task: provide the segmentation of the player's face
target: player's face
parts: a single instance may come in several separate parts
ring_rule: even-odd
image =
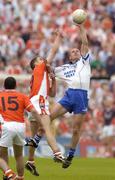
[[[45,60],[41,57],[37,57],[35,64],[36,65],[41,63]]]
[[[69,53],[69,60],[70,62],[74,62],[80,59],[81,56],[80,51],[79,49],[75,48],[74,48],[70,50]]]

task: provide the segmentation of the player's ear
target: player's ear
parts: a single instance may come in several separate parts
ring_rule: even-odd
[[[70,52],[68,56],[69,61],[71,61],[71,57]]]
[[[38,57],[36,57],[35,63],[39,61],[40,59],[39,55]]]

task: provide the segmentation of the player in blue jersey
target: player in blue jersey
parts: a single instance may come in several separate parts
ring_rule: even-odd
[[[88,41],[85,29],[83,25],[79,25],[79,26],[82,44],[80,50],[76,48],[74,48],[70,49],[69,54],[69,63],[55,68],[55,75],[66,83],[68,88],[64,96],[53,108],[51,115],[51,119],[54,119],[68,112],[72,113],[74,114],[73,125],[73,133],[71,142],[71,146],[67,157],[62,166],[64,168],[65,168],[69,167],[73,159],[77,144],[78,144],[81,133],[81,129],[85,116],[86,113],[88,109],[88,96],[90,81],[91,72],[90,65],[90,57],[88,45]]]
[[[62,167],[65,168],[69,167],[71,163],[74,156],[77,144],[78,144],[81,133],[81,129],[85,116],[86,113],[88,109],[88,93],[89,89],[91,72],[90,67],[90,56],[89,52],[87,35],[83,24],[79,25],[81,39],[82,43],[81,45],[81,49],[74,48],[70,49],[69,54],[69,63],[55,68],[54,73],[55,71],[55,76],[66,82],[68,88],[64,96],[53,108],[51,114],[51,118],[52,120],[68,112],[72,113],[74,114],[73,125],[73,132],[72,136],[71,145],[69,152],[69,153],[66,159],[63,163]]]

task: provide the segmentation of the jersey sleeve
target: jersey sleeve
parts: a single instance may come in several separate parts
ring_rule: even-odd
[[[24,98],[25,109],[30,112],[33,108],[33,106],[28,96],[25,95]]]
[[[33,72],[36,77],[39,73],[45,72],[44,71],[46,67],[46,66],[45,62],[43,62],[35,66],[34,71]]]
[[[55,76],[58,78],[62,78],[64,75],[64,67],[62,66],[58,66],[60,67],[56,67],[54,70]]]
[[[31,85],[30,83],[31,88],[30,97],[34,97],[32,96],[37,95],[40,89],[42,82],[42,81],[44,77],[44,73],[46,69],[46,66],[44,62],[35,66],[31,80]]]
[[[91,55],[90,52],[89,52],[84,55],[86,56],[82,56],[82,59],[83,63],[87,63],[85,64],[90,63],[91,59]]]

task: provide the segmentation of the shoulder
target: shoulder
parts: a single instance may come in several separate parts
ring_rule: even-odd
[[[71,66],[71,64],[67,63],[69,64],[64,64],[60,66],[53,68],[56,70],[63,69],[67,68]]]
[[[3,93],[5,92],[2,90],[0,90],[0,94]]]
[[[1,97],[5,96],[5,92],[4,91],[0,91],[0,97]]]
[[[89,51],[84,55],[82,57],[83,60],[88,60],[86,59],[90,58],[90,52]]]
[[[45,68],[46,67],[46,63],[43,61],[41,62],[35,66],[34,71],[33,69],[33,73],[39,70],[41,70]]]
[[[20,98],[27,98],[28,96],[26,94],[16,91],[15,94],[16,95]]]
[[[85,62],[89,62],[90,63],[92,59],[91,52],[89,50],[83,57],[82,55],[80,60],[85,63]]]

